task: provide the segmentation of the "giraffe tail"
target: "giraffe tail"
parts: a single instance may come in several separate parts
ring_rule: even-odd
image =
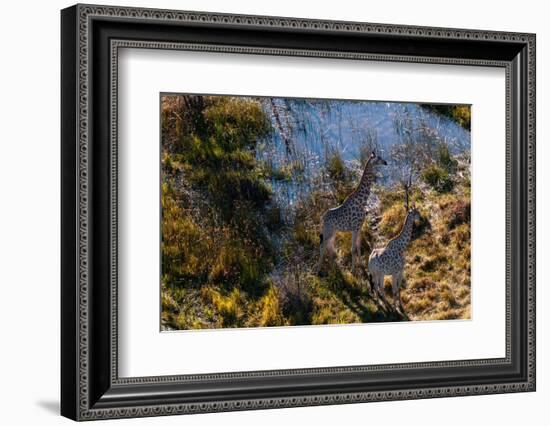
[[[320,233],[319,236],[320,242],[320,246],[323,242],[323,233]]]

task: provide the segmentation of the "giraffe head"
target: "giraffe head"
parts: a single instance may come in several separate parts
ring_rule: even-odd
[[[408,215],[411,219],[413,221],[419,220],[420,218],[420,214],[418,210],[414,204],[412,207],[407,210]]]
[[[371,164],[373,166],[383,165],[387,165],[387,162],[382,158],[375,153],[373,150],[369,158],[369,164]]]

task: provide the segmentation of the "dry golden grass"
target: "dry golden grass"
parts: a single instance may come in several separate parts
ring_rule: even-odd
[[[407,264],[405,270],[405,284],[401,292],[404,307],[411,320],[470,319],[470,296],[470,228],[469,217],[462,216],[468,222],[458,224],[456,220],[450,220],[458,205],[462,207],[470,201],[453,195],[443,195],[431,193],[426,196],[421,209],[422,216],[429,224],[407,250]]]

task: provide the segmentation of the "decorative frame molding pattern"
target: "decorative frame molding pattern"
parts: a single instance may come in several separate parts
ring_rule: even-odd
[[[531,34],[284,18],[81,5],[77,5],[62,12],[63,119],[62,156],[63,169],[62,208],[64,215],[62,237],[62,415],[78,420],[285,407],[527,391],[535,390],[535,36]],[[498,359],[309,369],[120,379],[117,373],[117,125],[117,91],[118,49],[123,47],[211,51],[276,55],[293,55],[362,60],[437,63],[504,67],[506,71],[507,146],[506,161],[507,228],[506,291],[506,358]],[[400,385],[393,389],[357,390],[350,384],[349,391],[300,393],[295,391],[275,392],[266,397],[243,391],[242,395],[171,399],[164,397],[161,388],[186,384],[215,387],[228,380],[241,379],[293,378],[313,376],[328,384],[332,375],[357,375],[364,373],[416,370],[442,370],[492,366],[519,369],[516,380],[473,383],[469,385],[442,385],[419,388]],[[129,22],[156,28],[178,25],[191,28],[213,27],[240,30],[289,32],[293,35],[311,32],[328,36],[374,37],[382,41],[370,52],[217,44],[209,42],[182,42],[163,35],[159,41],[135,39],[133,33],[117,39],[117,25]],[[477,43],[481,46],[502,46],[501,56],[485,58],[486,54],[470,57],[383,53],[385,40],[396,40]],[[108,183],[98,179],[90,166],[106,156],[110,158],[103,170],[108,170]],[[525,250],[524,265],[514,266],[511,261],[513,250]],[[96,269],[101,250],[108,252],[108,271]],[[512,217],[512,209],[518,201],[524,203],[524,218]],[[110,142],[108,147],[95,146],[91,142],[106,132]],[[95,22],[105,23],[114,35],[102,39],[103,28],[92,29]],[[525,312],[513,310],[511,303],[524,296]],[[138,388],[151,393],[150,399],[137,397],[134,392]],[[95,228],[108,227],[108,238],[94,234]],[[105,96],[109,105],[97,106],[95,100]],[[97,284],[98,276],[108,276],[108,284]],[[99,188],[107,188],[109,193],[105,201]],[[100,115],[110,123],[97,124]],[[99,312],[97,303],[110,307]],[[521,336],[517,336],[514,327],[520,327]],[[524,220],[522,231],[516,220]],[[526,357],[519,366],[517,356]],[[97,56],[100,49],[105,58]],[[521,146],[512,145],[516,139]]]
[[[501,67],[505,69],[506,80],[510,79],[510,67],[508,63],[501,61],[442,59],[441,61],[433,58],[428,59],[405,56],[379,55],[333,52],[314,52],[303,50],[256,48],[180,43],[169,43],[112,39],[111,44],[111,161],[112,166],[111,187],[111,212],[112,234],[111,261],[112,273],[111,277],[112,289],[116,291],[117,279],[116,267],[117,259],[116,235],[118,219],[117,202],[118,194],[116,170],[118,151],[117,117],[118,113],[118,56],[120,48],[145,49],[176,50],[241,54],[258,54],[278,56],[292,56],[321,57],[333,59],[367,60],[372,61],[451,64],[478,66]],[[208,380],[225,378],[236,379],[247,377],[256,377],[286,375],[301,375],[311,373],[322,373],[372,371],[417,367],[430,367],[469,366],[498,364],[504,362],[510,363],[511,326],[510,305],[510,281],[506,286],[506,354],[505,358],[431,362],[408,363],[342,367],[317,368],[282,370],[267,370],[256,372],[220,373],[212,374],[127,378],[119,378],[117,372],[117,350],[112,351],[112,363],[111,380],[115,383],[140,384],[151,383],[167,383],[177,381]],[[115,291],[111,300],[111,319],[112,347],[116,348],[118,337],[116,312],[118,303]],[[507,128],[507,144],[506,157],[510,156],[509,142],[511,129]],[[506,194],[507,203],[511,200],[511,189],[507,181]],[[506,227],[510,227],[510,214],[506,215]],[[507,119],[510,115],[510,109],[507,105]]]

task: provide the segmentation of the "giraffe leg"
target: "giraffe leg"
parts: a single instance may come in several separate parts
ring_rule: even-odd
[[[336,256],[335,249],[334,243],[335,245],[335,240],[336,236],[334,233],[330,235],[327,241],[327,250],[329,255],[333,260]]]
[[[379,273],[375,273],[374,275],[373,273],[373,280],[375,291],[378,297],[381,297],[380,290],[381,286],[380,283],[382,279],[383,281],[383,276],[381,277]]]
[[[376,295],[380,298],[381,298],[381,294],[380,291],[381,287],[380,283],[382,279],[383,281],[383,277],[381,278],[380,274],[376,274],[375,277],[374,282]]]
[[[327,245],[326,241],[321,241],[320,246],[320,255],[317,267],[317,273],[321,273],[320,272],[322,268],[323,262],[325,256],[326,250],[326,245]]]
[[[320,246],[320,257],[318,265],[318,273],[321,271],[323,264],[324,259],[327,254],[331,257],[335,256],[334,255],[334,240],[335,236],[334,232],[324,229],[322,234],[322,240]]]
[[[321,233],[320,236],[320,254],[319,261],[317,267],[317,273],[320,273],[326,253],[329,240],[328,230],[327,230],[324,225]]]
[[[396,273],[392,275],[392,289],[394,304],[397,308],[397,306],[401,306],[401,302],[399,289],[402,277],[402,273]]]
[[[358,251],[357,244],[357,235],[360,233],[357,231],[352,231],[351,236],[351,268],[354,272],[357,265],[357,255]]]
[[[327,245],[327,251],[329,256],[329,260],[332,264],[331,263],[331,268],[335,264],[337,264],[337,256],[336,252],[335,245],[336,234],[334,233],[329,239]]]
[[[361,252],[361,233],[360,228],[357,232],[356,239],[355,238],[356,251],[356,255],[358,260],[360,264],[362,263]]]

